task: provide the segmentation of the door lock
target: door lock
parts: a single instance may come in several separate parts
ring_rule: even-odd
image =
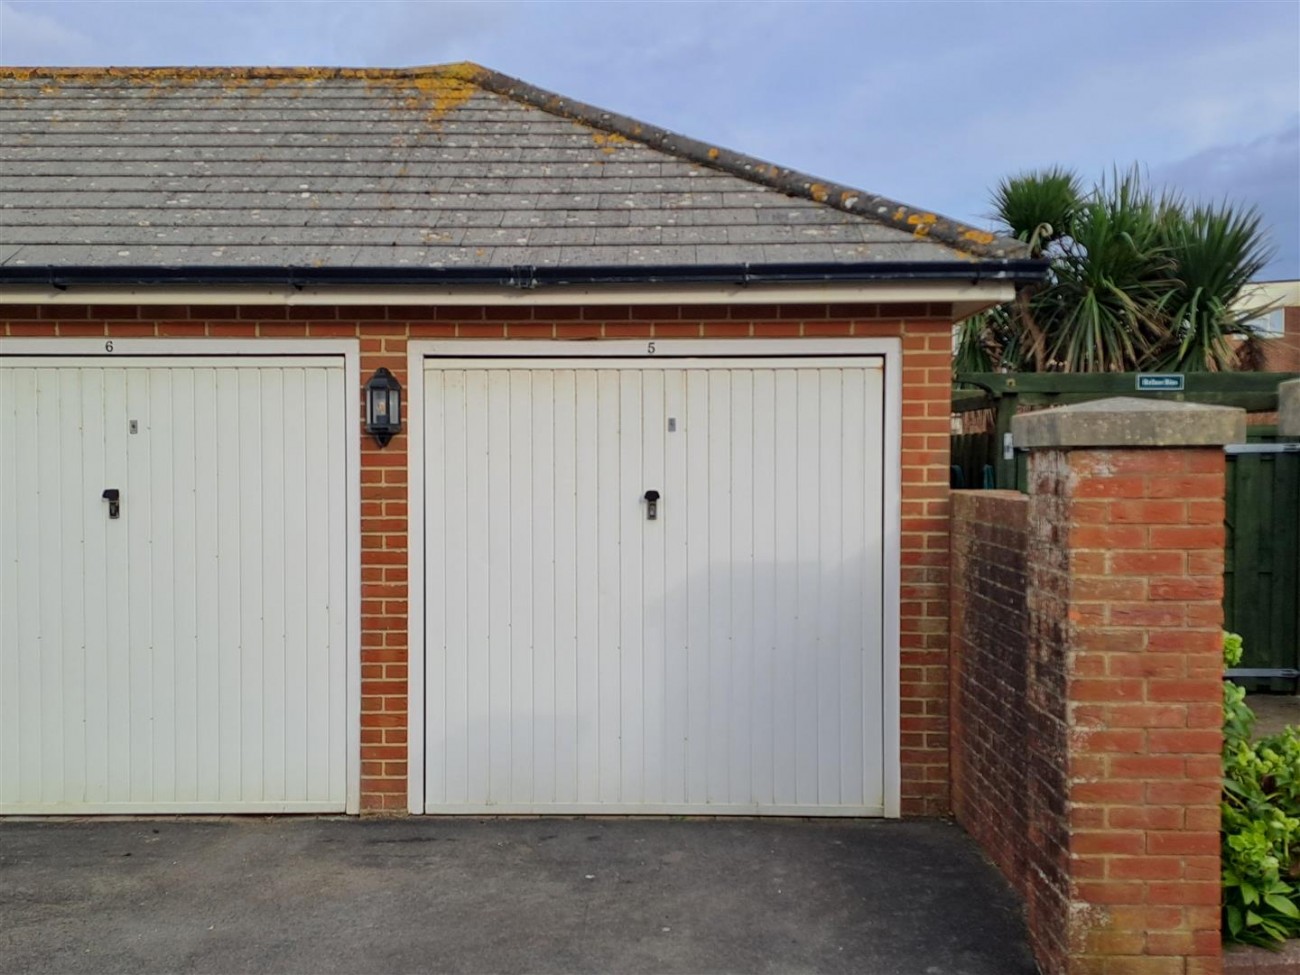
[[[110,519],[118,519],[120,516],[120,494],[119,489],[110,488],[104,490],[102,494],[102,499],[107,501],[109,505],[108,513]]]
[[[656,490],[651,489],[645,492],[644,499],[647,503],[647,520],[657,520],[657,504],[660,498],[660,493]]]

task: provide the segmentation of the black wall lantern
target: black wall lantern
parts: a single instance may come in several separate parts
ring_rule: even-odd
[[[396,377],[386,368],[380,367],[366,385],[366,431],[372,435],[380,447],[386,446],[401,427],[401,387]]]

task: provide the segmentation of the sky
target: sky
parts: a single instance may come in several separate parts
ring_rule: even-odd
[[[0,62],[10,65],[313,65],[387,67],[472,61],[547,89],[692,136],[979,225],[990,226],[990,189],[1008,175],[1056,164],[1072,168],[1090,182],[1118,166],[1141,165],[1156,185],[1168,185],[1197,200],[1229,201],[1260,210],[1275,254],[1262,279],[1300,279],[1300,0],[1205,2],[1022,0],[1018,2],[651,2],[420,2],[416,0],[178,0],[138,2],[58,0],[0,0]]]

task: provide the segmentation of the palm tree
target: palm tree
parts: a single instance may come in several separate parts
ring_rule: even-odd
[[[1219,370],[1239,367],[1244,355],[1232,336],[1245,335],[1247,357],[1255,337],[1248,321],[1263,309],[1233,310],[1242,290],[1270,259],[1256,210],[1239,211],[1229,204],[1190,206],[1176,194],[1152,194],[1136,169],[1115,173],[1085,195],[1075,173],[1056,168],[1002,180],[994,194],[996,217],[1003,231],[1027,243],[1031,255],[1049,260],[1048,281],[1019,290],[1014,301],[966,321],[960,331],[955,367],[959,371],[1139,371],[1144,369]]]

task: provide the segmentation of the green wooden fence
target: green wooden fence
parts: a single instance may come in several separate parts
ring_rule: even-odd
[[[1224,625],[1244,638],[1242,668],[1300,668],[1300,444],[1259,444],[1230,447],[1227,455]],[[1293,690],[1297,682],[1286,680],[1246,681],[1260,689]]]
[[[1225,372],[1221,373],[1189,373],[1178,377],[1182,388],[1167,390],[1139,389],[1145,375],[1133,373],[957,373],[951,407],[954,413],[988,409],[994,414],[993,430],[981,458],[971,458],[972,469],[961,468],[960,478],[968,487],[1017,488],[1017,465],[1023,478],[1024,457],[1007,448],[1012,418],[1019,410],[1084,402],[1117,395],[1240,407],[1250,412],[1271,412],[1277,410],[1279,383],[1300,377],[1300,373]],[[984,484],[983,467],[990,464],[994,470],[993,485]],[[954,438],[952,463],[956,466],[959,445]],[[958,481],[956,469],[952,479]]]
[[[1225,626],[1244,637],[1242,669],[1300,669],[1300,443],[1279,444],[1275,426],[1248,426],[1248,443],[1228,449],[1226,497]],[[952,436],[950,481],[953,487],[1027,490],[1026,455],[1010,442],[1011,419],[1020,409],[1082,402],[1119,395],[1234,406],[1253,412],[1275,412],[1279,383],[1300,377],[1298,373],[1219,373],[1191,374],[1181,377],[1181,388],[1169,391],[1139,390],[1138,374],[958,374],[955,378],[953,413],[992,410],[992,432]],[[1300,683],[1289,679],[1249,679],[1242,682],[1260,689],[1299,691]]]

